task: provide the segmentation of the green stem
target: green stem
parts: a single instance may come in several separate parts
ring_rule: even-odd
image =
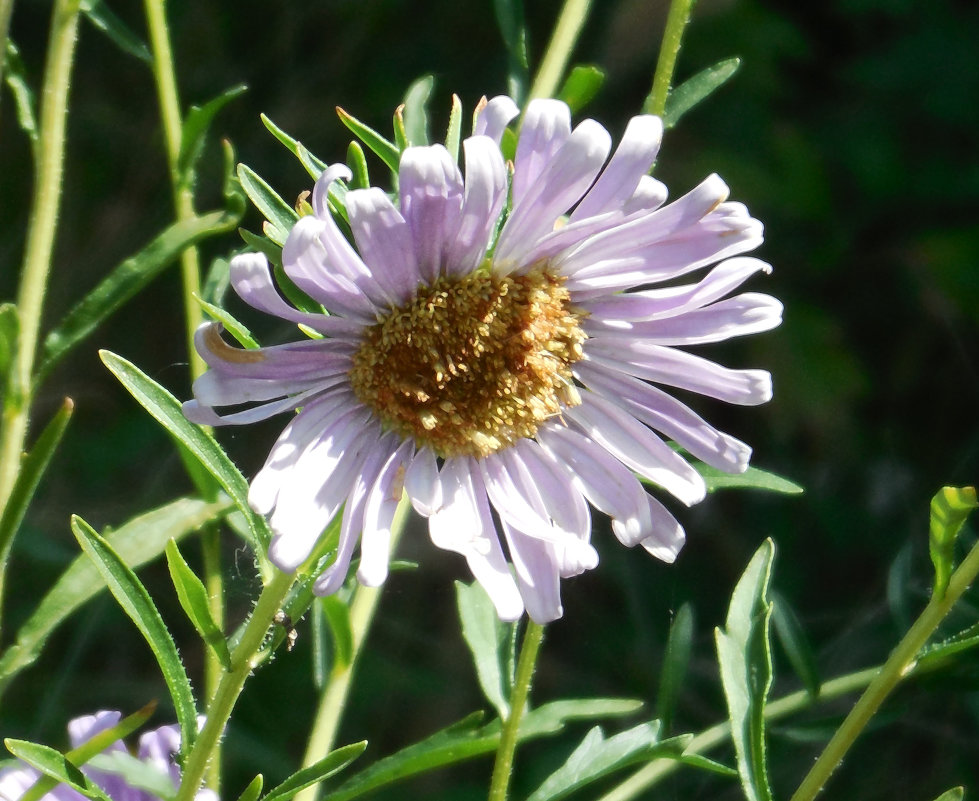
[[[17,302],[19,323],[19,334],[4,397],[2,428],[0,432],[0,513],[5,509],[18,476],[29,424],[32,379],[45,292],[50,271],[62,191],[69,85],[78,27],[79,0],[57,0],[54,6],[41,100],[37,157],[37,172],[27,233],[23,269]],[[6,565],[0,565],[0,594]]]
[[[915,663],[917,655],[958,600],[979,574],[979,543],[977,543],[953,575],[943,596],[933,597],[922,613],[892,652],[890,656],[829,742],[790,801],[810,801],[817,795],[859,735],[893,689],[904,679]]]
[[[685,28],[689,21],[694,0],[673,0],[668,15],[653,81],[651,92],[644,105],[645,112],[659,116],[663,115],[668,95],[671,87],[678,54],[680,49]]]
[[[280,609],[295,579],[292,574],[276,571],[269,584],[265,586],[231,656],[231,670],[223,673],[216,691],[207,706],[205,723],[186,760],[181,783],[174,801],[192,801],[199,789],[206,773],[208,764],[214,756],[228,720],[247,678],[262,659],[261,648],[276,614]]]
[[[561,79],[566,69],[573,50],[587,17],[591,0],[566,0],[532,86],[528,99],[553,97],[559,87]]]
[[[504,723],[494,765],[489,794],[488,801],[506,801],[520,724],[526,704],[538,655],[544,632],[544,626],[528,620],[528,625],[522,642],[513,691],[510,700],[510,714]]]
[[[817,702],[827,701],[865,688],[878,673],[880,667],[873,667],[832,679],[821,686],[818,699],[814,699],[806,690],[794,692],[766,705],[764,712],[766,720],[777,720],[810,707]],[[661,758],[650,763],[602,797],[597,801],[629,801],[659,782],[683,766],[681,762],[671,759]],[[725,721],[702,731],[693,738],[684,750],[684,754],[704,754],[730,741],[730,723]]]
[[[338,729],[350,690],[359,655],[371,626],[381,594],[381,589],[357,585],[350,606],[350,624],[352,636],[351,658],[347,663],[336,662],[331,671],[326,689],[321,697],[302,764],[303,768],[309,767],[328,755],[335,743]],[[409,517],[410,504],[404,495],[392,522],[391,549],[393,554]],[[320,785],[316,784],[298,793],[295,801],[315,801],[319,792]]]

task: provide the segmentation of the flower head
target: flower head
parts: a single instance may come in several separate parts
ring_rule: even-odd
[[[478,108],[473,134],[463,142],[465,176],[444,146],[408,147],[401,156],[397,198],[375,188],[348,190],[344,202],[352,241],[345,237],[329,208],[330,185],[351,175],[344,165],[329,166],[315,183],[310,214],[298,220],[282,248],[285,274],[330,314],[300,312],[278,294],[263,254],[240,255],[230,265],[235,291],[253,307],[315,330],[324,338],[251,350],[231,348],[211,323],[198,330],[197,346],[211,370],[197,381],[184,413],[202,424],[241,424],[297,409],[250,488],[249,502],[272,526],[271,560],[283,570],[294,570],[309,556],[326,524],[343,509],[337,557],[315,585],[325,595],[341,587],[359,541],[359,581],[374,586],[386,578],[392,517],[404,489],[438,547],[461,553],[505,620],[527,611],[539,623],[561,616],[559,580],[594,567],[599,559],[591,543],[590,505],[610,516],[616,538],[672,562],[684,542],[684,530],[665,507],[645,491],[637,475],[690,505],[705,497],[704,480],[664,437],[714,467],[735,473],[746,469],[751,448],[714,428],[660,386],[679,388],[738,404],[761,404],[771,397],[771,376],[760,370],[731,370],[679,348],[767,330],[780,323],[781,303],[764,294],[731,292],[768,264],[738,256],[762,243],[762,227],[714,175],[669,205],[665,186],[647,174],[658,152],[662,126],[653,116],[633,117],[613,154],[609,132],[591,119],[572,128],[568,106],[556,100],[534,100],[523,118],[512,166],[502,156],[500,138],[519,110],[510,98],[497,97]],[[677,279],[715,263],[697,282]],[[214,408],[245,404],[252,406],[220,416]]]
[[[142,771],[144,780],[156,773],[161,790],[167,790],[162,795],[145,788],[135,786],[114,770],[113,759],[130,757],[122,741],[115,742],[83,768],[83,772],[106,793],[112,801],[157,801],[162,797],[170,797],[179,787],[180,773],[175,761],[180,745],[179,727],[170,724],[141,735],[135,758],[151,769],[150,773]],[[96,735],[116,725],[121,719],[120,713],[115,711],[101,711],[94,714],[73,719],[68,725],[69,738],[74,749]],[[17,766],[0,771],[0,801],[17,801],[41,778],[37,770],[26,766]],[[42,797],[42,801],[86,801],[85,796],[64,784],[58,785]],[[215,793],[202,788],[197,794],[196,801],[216,801]]]

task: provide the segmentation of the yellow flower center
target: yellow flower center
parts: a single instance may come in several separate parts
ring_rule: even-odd
[[[584,335],[579,324],[584,312],[573,308],[562,278],[553,276],[540,267],[522,275],[497,277],[481,270],[461,278],[440,278],[430,287],[421,287],[412,303],[390,312],[383,320],[368,328],[354,357],[349,379],[356,396],[376,413],[387,427],[428,446],[442,457],[469,455],[479,458],[513,445],[518,439],[534,436],[541,422],[581,402],[572,379],[571,364],[581,358]]]

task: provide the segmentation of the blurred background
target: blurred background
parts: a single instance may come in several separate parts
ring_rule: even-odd
[[[624,549],[604,529],[595,533],[601,568],[564,584],[565,617],[549,629],[533,696],[538,703],[579,694],[643,698],[652,717],[665,641],[674,612],[688,602],[697,615],[693,660],[673,726],[676,732],[704,729],[724,716],[713,645],[733,584],[764,537],[777,542],[774,585],[803,622],[824,678],[881,662],[929,596],[928,501],[943,484],[975,484],[979,470],[979,59],[979,4],[946,0],[833,0],[812,5],[773,0],[700,0],[680,55],[678,81],[731,55],[744,60],[738,75],[666,135],[656,173],[677,197],[714,171],[766,226],[764,257],[776,270],[750,286],[785,301],[785,323],[775,332],[703,350],[727,365],[771,369],[776,400],[752,410],[694,400],[704,417],[755,446],[754,463],[805,485],[803,497],[720,491],[693,510],[677,510],[689,534],[687,547],[673,567]],[[390,0],[264,3],[172,0],[168,9],[183,104],[200,104],[238,82],[250,89],[220,114],[202,162],[197,209],[220,206],[221,136],[288,200],[311,186],[301,166],[264,130],[261,111],[327,161],[343,160],[349,136],[333,112],[337,104],[384,132],[410,81],[428,72],[437,79],[430,109],[434,137],[444,130],[451,93],[459,93],[469,114],[478,97],[506,91],[506,59],[490,2]],[[51,377],[37,403],[36,422],[46,420],[66,394],[76,400],[76,416],[17,542],[7,605],[9,632],[33,610],[39,594],[78,553],[67,519],[74,512],[101,528],[191,491],[168,439],[102,367],[98,347],[122,354],[183,399],[189,396],[177,269],[173,268],[124,308]],[[121,260],[138,250],[173,218],[151,71],[83,21],[72,90],[64,207],[47,313],[52,324]],[[418,526],[410,530],[400,554],[423,565],[390,577],[339,741],[372,740],[369,756],[380,757],[484,707],[456,621],[452,579],[468,579],[462,559],[434,549]],[[955,784],[979,785],[979,670],[970,663],[899,690],[832,782],[834,798],[930,800]],[[146,644],[108,596],[86,606],[4,698],[0,734],[62,745],[67,719],[100,708],[134,709],[157,697],[160,723],[173,716]],[[235,798],[258,768],[272,784],[297,768],[313,708],[308,631],[300,625],[298,646],[261,671],[247,689],[228,735],[227,795]],[[647,0],[596,1],[573,61],[605,68],[607,85],[585,110],[619,136],[649,90],[667,6]],[[31,189],[30,155],[7,92],[0,103],[0,299],[15,296]],[[770,732],[771,766],[776,793],[788,796],[847,707],[831,703]],[[492,766],[488,760],[423,778],[381,797],[481,798]],[[51,3],[18,0],[11,28],[35,88],[40,82]],[[515,797],[525,796],[560,763],[586,729],[539,742],[519,754]],[[259,467],[283,422],[219,433],[246,476]],[[737,783],[686,770],[648,795],[652,798],[740,798]],[[250,557],[229,534],[227,549],[229,615],[243,616],[256,588]],[[141,571],[179,642],[194,644],[162,563]],[[540,57],[561,4],[544,0],[526,3],[532,65]],[[777,645],[775,697],[801,687]],[[139,3],[108,3],[135,32],[146,30]],[[241,246],[231,235],[204,244],[205,262]],[[182,652],[199,685],[200,652],[188,644]],[[975,622],[979,595],[973,592],[962,621]],[[256,231],[260,216],[252,209],[243,225]]]

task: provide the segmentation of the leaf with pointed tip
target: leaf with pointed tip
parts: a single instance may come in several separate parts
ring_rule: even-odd
[[[0,659],[0,689],[4,689],[16,675],[36,660],[49,636],[81,606],[107,587],[90,559],[82,553],[61,575],[18,631],[15,639]],[[227,511],[232,505],[226,497],[214,503],[188,498],[183,498],[132,519],[105,536],[111,546],[130,567],[135,568],[155,559],[162,553],[169,538],[179,540]]]
[[[325,757],[312,765],[297,772],[272,789],[264,797],[263,801],[287,801],[304,789],[314,785],[336,774],[344,769],[360,756],[367,747],[367,740],[342,747],[331,752]]]
[[[239,218],[224,211],[215,211],[172,224],[135,255],[122,262],[75,306],[45,338],[42,353],[42,362],[37,372],[43,378],[74,347],[87,337],[104,321],[176,260],[184,250],[206,238],[233,230]]]
[[[256,349],[260,347],[258,342],[254,338],[249,330],[228,311],[220,307],[210,303],[195,295],[195,299],[209,316],[220,323],[237,342],[247,349]]]
[[[303,146],[301,142],[291,136],[279,127],[266,114],[261,114],[260,118],[265,126],[273,136],[291,152],[300,161],[311,177],[315,180],[326,169],[327,164],[312,154]]]
[[[244,93],[247,89],[246,85],[240,84],[226,90],[202,106],[191,106],[182,124],[181,137],[176,167],[176,173],[179,184],[189,187],[193,184],[194,170],[202,152],[206,135],[218,112],[230,102]]]
[[[715,633],[721,677],[729,711],[733,741],[743,788],[748,801],[773,801],[767,773],[764,710],[772,680],[772,664],[770,646],[770,619],[773,607],[767,596],[774,554],[774,543],[769,539],[758,549],[738,582],[732,595],[724,629],[716,628]]]
[[[212,617],[206,588],[184,559],[175,541],[170,539],[165,550],[169,572],[181,606],[202,639],[214,653],[225,670],[231,671],[231,659],[225,636]]]
[[[463,110],[462,103],[458,95],[453,94],[449,120],[445,140],[445,146],[454,162],[458,164],[461,138],[462,116]]]
[[[741,63],[740,58],[730,58],[706,68],[670,91],[663,116],[664,127],[671,128],[675,126],[681,117],[701,102],[731,78],[737,71]]]
[[[333,595],[317,599],[317,603],[330,630],[332,637],[334,662],[344,666],[350,665],[353,658],[354,647],[353,642],[354,637],[351,625],[349,607]]]
[[[774,604],[772,619],[774,630],[794,671],[801,680],[812,700],[816,700],[820,692],[821,682],[812,648],[797,616],[783,595],[773,590],[772,597]]]
[[[239,797],[237,801],[258,801],[262,791],[264,780],[262,774],[258,774],[249,783]]]
[[[63,754],[47,746],[22,740],[7,738],[3,742],[12,754],[43,774],[69,787],[92,801],[112,801],[106,794]]]
[[[504,670],[504,648],[509,641],[512,625],[501,622],[489,597],[483,588],[476,581],[469,585],[455,581],[457,606],[463,636],[472,656],[479,684],[486,698],[496,710],[501,719],[507,720],[510,710]]]
[[[435,80],[433,75],[429,74],[416,79],[409,87],[404,98],[404,118],[406,134],[409,145],[414,146],[425,146],[429,144],[429,130],[427,106],[434,86]]]
[[[396,145],[368,126],[339,107],[336,110],[341,121],[364,145],[381,159],[396,176],[398,172],[400,163],[400,151]]]
[[[591,65],[576,65],[571,71],[558,93],[557,97],[568,105],[572,112],[581,111],[597,94],[605,82],[605,72],[598,67]]]
[[[173,639],[148,592],[130,568],[101,536],[81,518],[74,514],[71,519],[71,527],[81,547],[94,563],[110,591],[147,641],[156,659],[172,699],[181,733],[181,754],[187,754],[197,737],[196,707],[189,680]]]
[[[148,64],[153,64],[152,54],[146,44],[124,24],[122,20],[101,0],[80,0],[79,9],[94,27],[104,33],[122,51]]]
[[[704,463],[694,460],[690,460],[693,466],[703,478],[708,492],[713,492],[724,489],[752,489],[792,495],[804,493],[804,489],[801,485],[771,472],[751,466],[745,472],[734,474],[725,472]]]
[[[664,732],[669,731],[678,694],[686,675],[691,653],[694,622],[693,609],[688,603],[684,603],[677,612],[670,628],[666,649],[660,673],[661,675],[656,710]]]
[[[963,786],[957,786],[959,787],[952,788],[945,792],[934,801],[961,801],[965,796],[965,791]]]
[[[108,368],[141,405],[176,439],[184,446],[217,481],[221,487],[233,500],[248,522],[251,535],[250,543],[258,558],[264,558],[271,536],[266,521],[252,511],[248,503],[248,483],[223,450],[210,434],[184,417],[180,403],[164,388],[148,377],[134,365],[121,357],[108,351],[101,351],[100,356]]]
[[[979,623],[978,623],[940,642],[926,646],[918,653],[915,668],[928,669],[954,656],[979,646]]]
[[[677,758],[692,738],[690,734],[661,742],[659,721],[642,724],[606,739],[599,727],[592,728],[562,766],[548,777],[527,801],[557,801],[599,779],[625,767],[656,758],[664,757]]]
[[[298,213],[276,193],[266,181],[245,164],[238,164],[237,175],[243,189],[253,204],[263,215],[268,222],[266,233],[277,245],[282,246],[289,232],[299,218]]]
[[[979,506],[975,487],[943,487],[933,498],[930,505],[929,550],[935,573],[933,592],[933,598],[940,599],[945,595],[954,565],[954,555],[956,539],[970,513]]]
[[[359,143],[355,141],[350,141],[347,151],[347,165],[350,167],[352,176],[350,183],[350,189],[364,189],[369,188],[370,184],[369,173],[365,153]]]

